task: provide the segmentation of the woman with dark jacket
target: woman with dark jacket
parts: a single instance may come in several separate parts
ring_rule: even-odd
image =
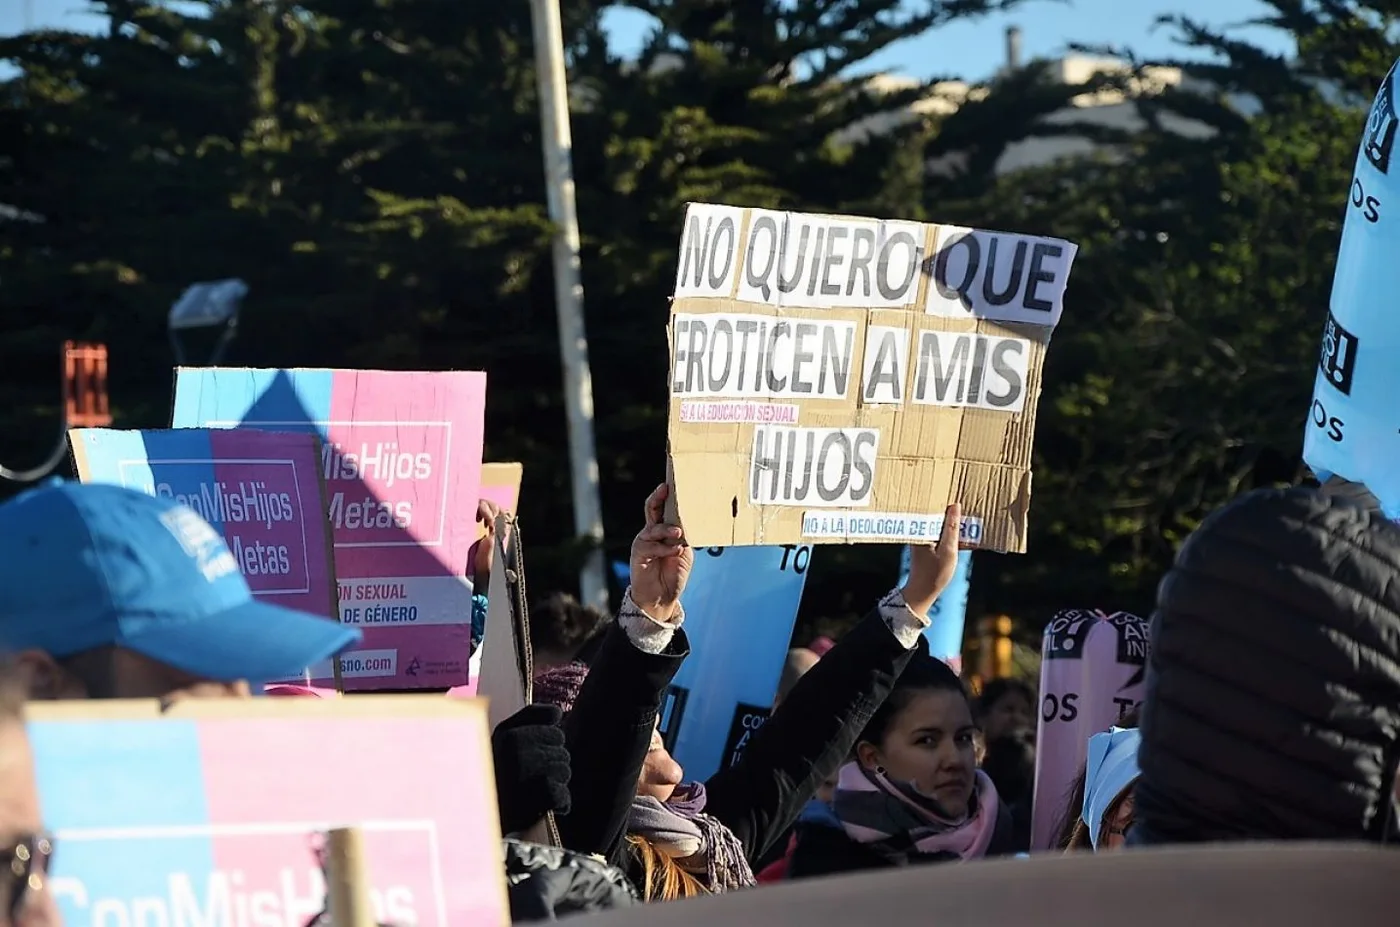
[[[1397,771],[1400,767],[1400,528],[1388,521],[1362,485],[1330,480],[1322,489],[1259,490],[1240,497],[1208,516],[1184,544],[1159,586],[1146,679],[1130,846],[1270,840],[1395,842],[1400,835]]]
[[[579,852],[596,854],[625,869],[645,900],[667,900],[754,885],[753,863],[790,827],[819,785],[839,768],[872,713],[883,702],[911,657],[928,623],[927,612],[955,572],[960,509],[950,505],[939,545],[916,548],[908,581],[889,595],[806,675],[747,745],[739,761],[703,783],[683,784],[683,772],[666,751],[656,731],[661,698],[688,651],[679,599],[694,558],[680,528],[662,521],[668,487],[660,486],[646,502],[646,525],[631,547],[631,582],[614,628],[605,636],[590,668],[578,664],[540,676],[535,683],[536,698],[566,708],[565,729],[572,760],[572,790],[583,799],[557,821],[564,845]]]
[[[1011,812],[999,799],[991,779],[977,767],[976,728],[969,698],[960,679],[948,665],[922,651],[914,654],[896,686],[865,727],[855,748],[855,759],[841,768],[834,800],[824,813],[807,817],[798,827],[787,876],[795,878],[941,862],[958,862],[1016,853]]]

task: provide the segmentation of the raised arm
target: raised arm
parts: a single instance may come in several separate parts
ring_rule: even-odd
[[[957,562],[960,507],[949,506],[938,545],[914,547],[910,574],[903,587],[893,590],[800,680],[784,702],[752,737],[736,765],[719,772],[707,782],[707,811],[736,833],[751,861],[757,859],[788,829],[819,786],[845,762],[870,717],[889,694],[928,625],[927,612],[952,578]]]
[[[662,697],[690,648],[681,627],[684,618],[679,599],[694,559],[680,529],[662,522],[667,489],[663,483],[646,501],[646,525],[633,541],[630,560],[632,583],[624,595],[616,624],[607,631],[563,726],[572,760],[571,791],[576,798],[568,815],[558,819],[561,840],[566,848],[620,862],[628,816],[651,739]]]

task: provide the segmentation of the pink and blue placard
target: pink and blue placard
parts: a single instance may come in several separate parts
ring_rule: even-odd
[[[223,925],[303,927],[323,909],[327,892],[318,852],[323,835],[331,827],[359,827],[364,834],[371,897],[378,923],[427,927],[502,927],[509,922],[484,704],[429,696],[368,696],[349,699],[255,699],[231,707],[185,704],[163,717],[135,702],[37,705],[29,723],[43,814],[57,841],[49,887],[68,925]]]
[[[468,559],[477,534],[475,515],[480,490],[486,377],[482,372],[415,372],[296,369],[184,368],[177,370],[173,427],[315,432],[323,441],[321,465],[332,537],[342,622],[362,627],[365,637],[361,647],[340,657],[346,691],[460,686],[468,683],[472,609]],[[313,669],[313,678],[325,684],[332,678],[330,663]]]
[[[100,429],[76,429],[69,432],[75,466],[81,482],[115,484],[187,505],[222,533],[255,597],[282,606],[337,619],[335,579],[319,475],[319,441],[311,434],[193,430],[127,431]]]

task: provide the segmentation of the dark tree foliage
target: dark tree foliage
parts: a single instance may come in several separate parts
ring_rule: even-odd
[[[487,458],[524,461],[523,519],[537,585],[572,586],[581,551],[572,537],[567,459],[528,5],[398,0],[107,0],[92,5],[112,23],[103,35],[35,32],[2,43],[0,56],[19,69],[0,97],[0,202],[37,221],[0,220],[0,381],[5,463],[18,467],[45,456],[56,423],[54,354],[65,337],[105,340],[112,354],[112,389],[119,427],[160,427],[168,422],[171,358],[163,323],[169,305],[189,282],[239,275],[251,288],[237,340],[225,364],[488,370]],[[831,132],[873,112],[903,106],[915,93],[877,98],[833,77],[892,43],[953,18],[1008,5],[990,0],[814,0],[804,3],[646,2],[661,26],[638,63],[609,57],[594,2],[563,4],[574,95],[575,163],[585,243],[585,286],[606,519],[611,552],[621,556],[637,525],[639,502],[664,473],[665,318],[683,207],[691,199],[832,210],[875,197],[905,132],[853,151],[828,144]]]
[[[1015,5],[1009,0],[632,0],[658,24],[635,62],[608,55],[596,0],[564,2],[597,432],[609,553],[621,557],[640,517],[640,501],[664,473],[665,321],[684,204],[693,200],[957,222],[1059,235],[1081,244],[1064,320],[1051,349],[1040,417],[1030,555],[980,558],[973,608],[1011,611],[1033,630],[1046,612],[1066,604],[1144,608],[1176,543],[1211,508],[1254,481],[1294,477],[1312,366],[1360,123],[1375,85],[1397,53],[1388,3],[1274,0],[1271,25],[1294,38],[1299,54],[1279,59],[1235,37],[1176,21],[1182,41],[1215,57],[1184,66],[1196,86],[1142,93],[1150,74],[1105,75],[1076,88],[1049,79],[1041,62],[998,79],[947,119],[909,117],[863,142],[839,132],[933,91],[932,83],[889,94],[851,77],[880,49],[954,19]],[[107,342],[119,427],[167,425],[172,361],[163,320],[178,292],[191,282],[239,275],[252,287],[229,364],[488,370],[487,459],[525,462],[522,513],[536,588],[571,587],[582,552],[573,532],[528,4],[387,0],[107,0],[92,5],[112,22],[99,36],[40,31],[0,42],[0,55],[17,73],[0,87],[0,463],[19,467],[45,456],[56,424],[55,352],[65,337]],[[894,580],[893,548],[823,548],[810,575],[804,618],[847,620]],[[997,169],[1028,138],[1087,136],[1098,153],[1010,176]],[[1142,131],[1067,126],[1057,117],[1085,95],[1115,93],[1139,111]]]
[[[1185,46],[1212,53],[1210,63],[1170,62],[1200,84],[1140,91],[1152,81],[1150,68],[1107,81],[1099,92],[1112,92],[1115,83],[1133,97],[1143,131],[1116,140],[1100,132],[1098,155],[1006,177],[960,176],[950,182],[976,191],[962,202],[949,202],[949,183],[930,182],[930,194],[958,220],[1064,236],[1080,244],[1063,317],[1049,352],[1038,424],[1029,557],[980,558],[974,602],[1021,616],[1021,631],[1035,634],[1053,609],[1070,605],[1151,610],[1156,584],[1178,545],[1206,513],[1243,490],[1304,477],[1299,454],[1350,178],[1365,115],[1379,81],[1400,52],[1387,4],[1276,2],[1268,23],[1297,41],[1298,55],[1285,59],[1185,20],[1172,20]],[[1025,122],[1002,115],[1054,112],[1067,89],[1032,80],[995,87],[985,102],[965,108],[943,126],[932,147],[963,131],[962,122],[999,128],[980,133],[981,144],[994,153],[1026,131]]]

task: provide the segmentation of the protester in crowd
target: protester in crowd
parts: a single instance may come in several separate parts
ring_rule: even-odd
[[[1022,680],[1010,677],[998,677],[987,682],[976,704],[978,721],[984,745],[981,767],[996,787],[999,799],[1009,812],[1012,822],[1012,844],[1019,853],[1029,849],[1032,835],[1036,748],[1036,697],[1034,688]]]
[[[504,842],[506,878],[512,923],[555,920],[570,915],[602,912],[635,905],[639,900],[631,883],[619,869],[597,858],[562,848],[508,838]]]
[[[1032,835],[1032,813],[1036,760],[1035,731],[1013,728],[1008,732],[987,741],[981,768],[995,786],[999,799],[1007,810],[1012,821],[1011,844],[1017,852],[1029,851]]]
[[[1133,819],[1132,787],[1136,784],[1138,772],[1136,764],[1138,737],[1119,737],[1117,750],[1109,764],[1105,755],[1096,759],[1092,749],[1095,740],[1091,737],[1086,762],[1080,769],[1068,794],[1064,810],[1056,826],[1054,848],[1065,852],[1121,848]],[[1110,732],[1135,732],[1139,726],[1140,708],[1134,707]],[[1097,814],[1087,814],[1090,807],[1097,807]],[[1099,823],[1093,823],[1088,817],[1095,817]]]
[[[787,653],[773,705],[775,712],[800,679],[820,660],[820,655],[809,647],[790,649]],[[790,827],[755,863],[756,880],[761,884],[780,881],[786,877],[786,861],[794,845],[793,835]],[[819,786],[809,804],[816,803],[829,803],[833,798],[837,780],[837,772],[833,771]],[[807,812],[805,808],[799,819]]]
[[[1084,786],[1084,797],[1078,820],[1079,826],[1069,840],[1068,851],[1091,850],[1099,853],[1123,848],[1134,818],[1133,788],[1138,777],[1137,754],[1141,734],[1136,728],[1116,728],[1097,734],[1089,739]]]
[[[478,503],[476,520],[483,527],[485,534],[474,546],[471,552],[470,561],[472,572],[473,588],[470,653],[474,654],[484,640],[484,636],[491,572],[494,560],[496,526],[498,518],[504,513],[496,503],[482,498]],[[505,540],[510,540],[508,527]]]
[[[773,706],[775,712],[800,681],[820,660],[821,654],[809,647],[790,649],[785,660]],[[830,802],[834,794],[837,773],[833,771],[818,787],[812,801]],[[786,835],[775,843],[761,865],[766,865],[782,852],[788,843]]]
[[[10,665],[0,669],[0,857],[6,877],[0,885],[0,927],[60,927],[62,922],[55,901],[46,884],[47,871],[54,844],[43,826],[32,752],[23,718],[25,694],[22,680]]]
[[[990,778],[976,768],[976,728],[971,700],[956,672],[921,648],[907,666],[890,695],[870,718],[855,748],[855,759],[841,768],[835,797],[827,814],[800,823],[789,869],[789,878],[947,861],[962,861],[1014,852],[1011,815],[1000,802]]]
[[[795,648],[789,650],[785,659],[773,705],[775,711],[800,680],[820,659],[818,654],[807,648]]]
[[[567,665],[579,658],[586,646],[606,628],[609,618],[596,608],[584,605],[568,593],[556,592],[535,605],[530,610],[530,633],[534,670],[537,675],[548,670]]]
[[[1215,512],[1188,538],[1159,587],[1146,680],[1130,845],[1256,840],[1396,840],[1397,830],[1396,784],[1400,750],[1400,528],[1343,493],[1294,488],[1250,492]]]
[[[662,521],[668,487],[662,485],[646,500],[646,525],[632,544],[631,579],[617,622],[603,642],[590,670],[577,664],[546,675],[536,684],[536,696],[571,709],[565,723],[573,763],[572,778],[574,793],[591,796],[558,820],[565,846],[619,862],[647,900],[666,900],[753,885],[752,863],[788,828],[822,781],[847,757],[871,708],[883,702],[928,626],[927,612],[956,571],[960,510],[950,506],[939,545],[916,548],[909,577],[807,674],[749,742],[740,760],[703,783],[683,784],[683,771],[667,752],[655,729],[662,695],[688,651],[679,599],[694,559],[681,528]]]
[[[977,702],[977,718],[982,733],[987,743],[1017,731],[1028,730],[1034,732],[1036,725],[1036,700],[1035,690],[1023,680],[1009,677],[1000,677],[987,682]]]
[[[28,491],[0,507],[0,648],[11,653],[33,699],[236,697],[249,695],[249,684],[297,677],[308,666],[335,655],[362,639],[359,631],[333,621],[254,601],[237,563],[219,533],[190,508],[119,486],[58,483]]]

